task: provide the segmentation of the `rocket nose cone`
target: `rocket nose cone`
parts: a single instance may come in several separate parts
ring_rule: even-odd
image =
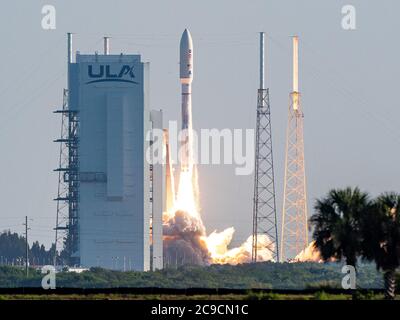
[[[181,52],[183,50],[192,49],[192,38],[190,33],[188,29],[186,28],[183,33],[181,37],[180,44],[180,48]]]
[[[190,37],[190,32],[188,28],[185,28],[184,32],[182,33],[182,37]]]
[[[180,42],[180,75],[181,81],[188,82],[190,82],[193,76],[193,42],[190,33],[188,29],[185,29],[182,35]]]

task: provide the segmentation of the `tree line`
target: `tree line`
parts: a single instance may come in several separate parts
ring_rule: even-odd
[[[19,235],[8,230],[0,233],[0,265],[12,265],[16,266],[20,265],[24,265],[26,260],[26,242],[25,237]],[[29,265],[33,266],[36,265],[40,265],[53,264],[55,248],[54,243],[47,251],[43,244],[40,244],[37,240],[29,247],[28,254]]]
[[[400,194],[394,193],[384,193],[375,198],[357,188],[349,188],[331,190],[325,197],[317,200],[315,206],[315,212],[310,219],[310,223],[314,227],[313,238],[315,242],[315,247],[319,250],[324,261],[344,260],[347,265],[353,265],[357,271],[357,263],[361,260],[374,262],[378,270],[384,272],[385,299],[395,299],[395,273],[400,264]]]

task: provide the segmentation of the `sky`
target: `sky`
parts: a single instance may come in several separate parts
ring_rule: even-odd
[[[58,145],[52,141],[60,135],[60,117],[52,113],[62,105],[62,89],[66,86],[66,32],[75,32],[74,48],[82,53],[102,52],[102,36],[111,36],[111,53],[140,53],[145,61],[150,61],[150,103],[152,109],[163,109],[165,122],[180,118],[179,41],[184,28],[190,28],[194,43],[193,119],[194,128],[255,128],[258,79],[258,31],[266,31],[266,82],[270,92],[278,217],[282,209],[285,136],[291,80],[291,35],[298,35],[300,40],[300,88],[304,113],[305,153],[309,215],[316,199],[325,195],[329,189],[350,186],[358,186],[374,195],[384,191],[398,191],[400,174],[398,168],[400,133],[398,122],[400,115],[398,92],[400,68],[398,39],[400,2],[393,0],[374,1],[266,0],[241,1],[237,0],[167,0],[116,0],[112,1],[98,0],[41,1],[2,0],[0,14],[0,34],[2,43],[0,53],[0,144],[1,148],[0,165],[0,230],[9,229],[22,233],[25,215],[29,216],[30,240],[38,240],[49,246],[53,240],[56,211],[57,174],[53,170],[58,164]],[[232,165],[200,165],[199,174],[202,213],[208,232],[233,226],[236,230],[233,245],[241,243],[251,234],[252,220],[253,175],[237,176]],[[49,4],[56,8],[56,30],[44,30],[41,25],[43,6]],[[356,30],[342,29],[342,6],[352,4],[356,10]]]

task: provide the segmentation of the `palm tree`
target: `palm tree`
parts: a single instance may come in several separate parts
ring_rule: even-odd
[[[360,218],[370,206],[370,202],[368,194],[359,190],[359,188],[348,188],[344,189],[337,189],[331,190],[325,198],[316,201],[315,209],[316,213],[311,217],[310,221],[314,228],[313,237],[315,241],[315,245],[319,250],[324,261],[345,259],[347,265],[351,265],[356,267],[357,258],[361,251],[362,237],[360,227]]]
[[[362,251],[363,257],[370,261],[374,260],[378,270],[384,271],[385,295],[385,299],[394,299],[395,295],[395,271],[400,265],[400,194],[392,193],[384,193],[375,200],[372,208],[364,218],[362,225],[363,238]]]

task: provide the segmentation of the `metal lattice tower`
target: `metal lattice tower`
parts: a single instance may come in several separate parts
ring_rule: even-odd
[[[303,121],[304,117],[300,101],[300,94],[298,88],[298,37],[293,37],[293,90],[290,95],[287,132],[284,187],[284,193],[282,219],[281,244],[280,253],[281,260],[292,259],[308,246],[308,222],[307,207],[306,184],[304,154]]]
[[[57,252],[61,252],[64,246],[64,241],[67,235],[68,215],[68,202],[60,200],[57,200],[57,213],[56,217],[55,238],[55,242],[56,250],[54,258],[54,265],[58,265],[57,256]],[[59,165],[57,170],[58,172],[58,186],[57,199],[62,199],[68,197],[68,183],[64,182],[63,172],[60,168],[66,168],[68,165],[68,147],[66,143],[60,143],[59,152]],[[62,112],[61,123],[61,128],[60,139],[56,140],[57,143],[60,140],[64,140],[67,138],[68,128],[68,120],[65,115],[64,111],[68,109],[67,102],[68,91],[64,88],[63,97],[63,105],[62,110],[56,112]]]
[[[54,141],[60,143],[59,160],[59,167],[54,171],[58,172],[58,191],[56,200],[57,202],[57,211],[55,231],[55,241],[56,251],[53,264],[57,265],[57,250],[59,254],[63,249],[62,263],[73,265],[79,264],[78,214],[79,192],[79,180],[78,133],[79,125],[78,116],[78,112],[69,108],[69,91],[64,88],[63,97],[63,105],[62,110],[58,110],[53,113],[61,114],[61,129],[60,138]],[[68,71],[72,60],[72,34],[68,33]]]
[[[55,232],[56,234],[56,251],[65,250],[68,257],[68,264],[79,264],[75,256],[78,249],[78,209],[79,187],[79,179],[78,174],[79,170],[78,155],[78,120],[76,111],[69,110],[68,105],[68,91],[65,88],[63,98],[63,109],[54,112],[60,113],[62,117],[61,134],[60,138],[54,141],[60,144],[59,167],[54,171],[58,172],[58,194],[56,199],[57,203],[57,212]]]
[[[258,89],[256,136],[255,175],[254,183],[253,216],[252,262],[257,262],[258,256],[258,249],[266,247],[271,251],[272,256],[275,261],[279,261],[279,251],[277,227],[276,206],[274,176],[271,124],[271,119],[269,97],[269,90],[264,88],[264,33],[260,32],[260,89]]]

